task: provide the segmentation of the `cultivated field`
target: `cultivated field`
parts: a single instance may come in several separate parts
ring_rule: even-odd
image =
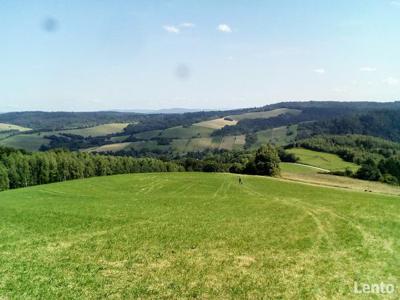
[[[130,124],[128,123],[111,123],[109,124],[105,124],[97,126],[79,129],[76,129],[61,131],[61,133],[66,133],[78,135],[85,137],[89,137],[90,136],[95,137],[100,136],[104,136],[116,133],[120,133]]]
[[[279,127],[271,129],[264,130],[256,132],[257,142],[253,145],[253,149],[257,148],[264,144],[270,143],[275,145],[280,146],[289,144],[294,141],[297,135],[297,125],[286,127],[287,126]]]
[[[324,188],[261,177],[242,176],[244,184],[238,185],[238,176],[227,174],[182,173],[166,174],[139,174],[87,179],[4,192],[0,193],[0,272],[1,276],[0,297],[5,299],[104,298],[143,298],[164,299],[168,298],[269,299],[308,299],[312,298],[359,299],[353,292],[354,283],[389,283],[400,286],[400,198],[369,193],[361,193],[331,188]],[[393,299],[400,297],[397,290]]]
[[[200,122],[193,125],[195,126],[204,127],[206,128],[213,129],[213,130],[220,129],[226,126],[233,126],[237,124],[237,120],[227,120],[224,118],[218,118],[220,119],[216,119],[207,121]]]

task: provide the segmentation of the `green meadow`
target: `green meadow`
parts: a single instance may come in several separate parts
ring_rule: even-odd
[[[4,139],[0,140],[0,146],[13,147],[11,148],[19,149],[23,149],[27,151],[38,151],[42,145],[47,145],[50,141],[44,137],[46,135],[43,133],[35,133],[33,134],[23,134],[13,135]]]
[[[152,298],[157,299],[177,298],[260,299],[308,299],[313,298],[360,299],[353,292],[354,283],[389,283],[400,286],[400,202],[398,197],[369,193],[353,192],[343,189],[319,187],[270,178],[242,175],[243,185],[238,184],[238,175],[197,173],[164,173],[160,174],[139,174],[94,178],[9,191],[0,193],[0,299],[15,299],[39,298],[46,299]],[[400,297],[397,290],[392,299]]]
[[[292,149],[288,149],[287,152],[295,154],[299,159],[299,163],[300,163],[316,167],[330,171],[342,171],[348,168],[353,171],[358,170],[359,166],[353,163],[347,162],[342,159],[338,156],[334,154],[327,153],[315,151],[310,150],[301,148],[294,148]]]

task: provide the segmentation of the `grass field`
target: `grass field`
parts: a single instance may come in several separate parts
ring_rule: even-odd
[[[327,174],[316,168],[311,166],[291,163],[281,163],[281,174],[282,178],[294,181],[302,182],[321,186],[338,187],[358,191],[367,192],[371,192],[394,195],[400,196],[400,187],[392,185],[385,184],[378,182],[368,181],[347,177]]]
[[[159,136],[161,137],[178,139],[197,138],[209,137],[210,135],[214,130],[210,128],[198,126],[193,126],[187,127],[177,126],[179,127],[174,127],[163,130]]]
[[[120,133],[130,124],[126,123],[111,123],[109,124],[105,124],[97,126],[79,129],[76,129],[61,131],[61,133],[66,133],[78,135],[85,137],[93,136],[92,137],[104,136],[116,133]]]
[[[359,299],[353,292],[353,283],[390,283],[398,286],[400,282],[400,198],[316,187],[267,178],[242,176],[244,184],[239,186],[237,175],[189,173],[164,174],[141,174],[96,178],[10,191],[0,193],[0,276],[0,297],[14,299],[40,298],[45,299],[143,298],[164,299],[168,298],[269,299],[308,299],[312,298]],[[396,292],[394,299],[400,295]]]
[[[287,152],[295,154],[300,160],[299,161],[300,163],[309,165],[321,168],[326,170],[333,171],[340,171],[344,170],[348,168],[354,171],[358,170],[359,166],[353,163],[347,162],[343,160],[337,155],[327,153],[314,151],[306,149],[298,148],[294,148],[292,149],[288,149]]]
[[[17,131],[22,132],[31,130],[30,128],[20,127],[22,126],[15,125],[4,123],[0,123],[0,132],[7,131]]]
[[[49,142],[49,140],[43,137],[43,134],[34,133],[36,134],[20,134],[11,136],[2,140],[0,140],[0,145],[3,146],[10,147],[18,149],[23,149],[29,151],[37,151],[43,145],[47,145]]]

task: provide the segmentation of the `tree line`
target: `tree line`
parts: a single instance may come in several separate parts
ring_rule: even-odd
[[[4,148],[0,148],[0,190],[4,190],[30,186],[92,177],[97,176],[103,176],[119,174],[151,172],[171,172],[184,171],[183,167],[173,162],[165,162],[157,159],[149,158],[137,158],[108,156],[95,154],[71,152],[63,150],[56,150],[45,152],[27,153],[23,151],[15,150]]]
[[[226,151],[191,154],[185,157],[177,158],[173,160],[163,160],[152,158],[134,158],[127,156],[116,156],[74,152],[70,152],[66,150],[54,150],[43,152],[28,153],[23,151],[6,148],[0,148],[0,191],[4,190],[37,185],[98,176],[133,173],[194,171],[201,172],[225,172],[271,176],[276,176],[280,174],[279,161],[288,159],[287,154],[270,145],[264,145],[256,151],[248,152],[243,151],[233,152]]]

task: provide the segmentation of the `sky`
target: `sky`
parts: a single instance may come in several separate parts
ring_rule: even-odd
[[[60,110],[73,111],[155,109],[172,108],[223,109],[260,106],[281,101],[329,100],[352,101],[389,101],[400,100],[400,0],[217,0],[84,0],[0,0],[0,111],[42,110],[53,111]]]

